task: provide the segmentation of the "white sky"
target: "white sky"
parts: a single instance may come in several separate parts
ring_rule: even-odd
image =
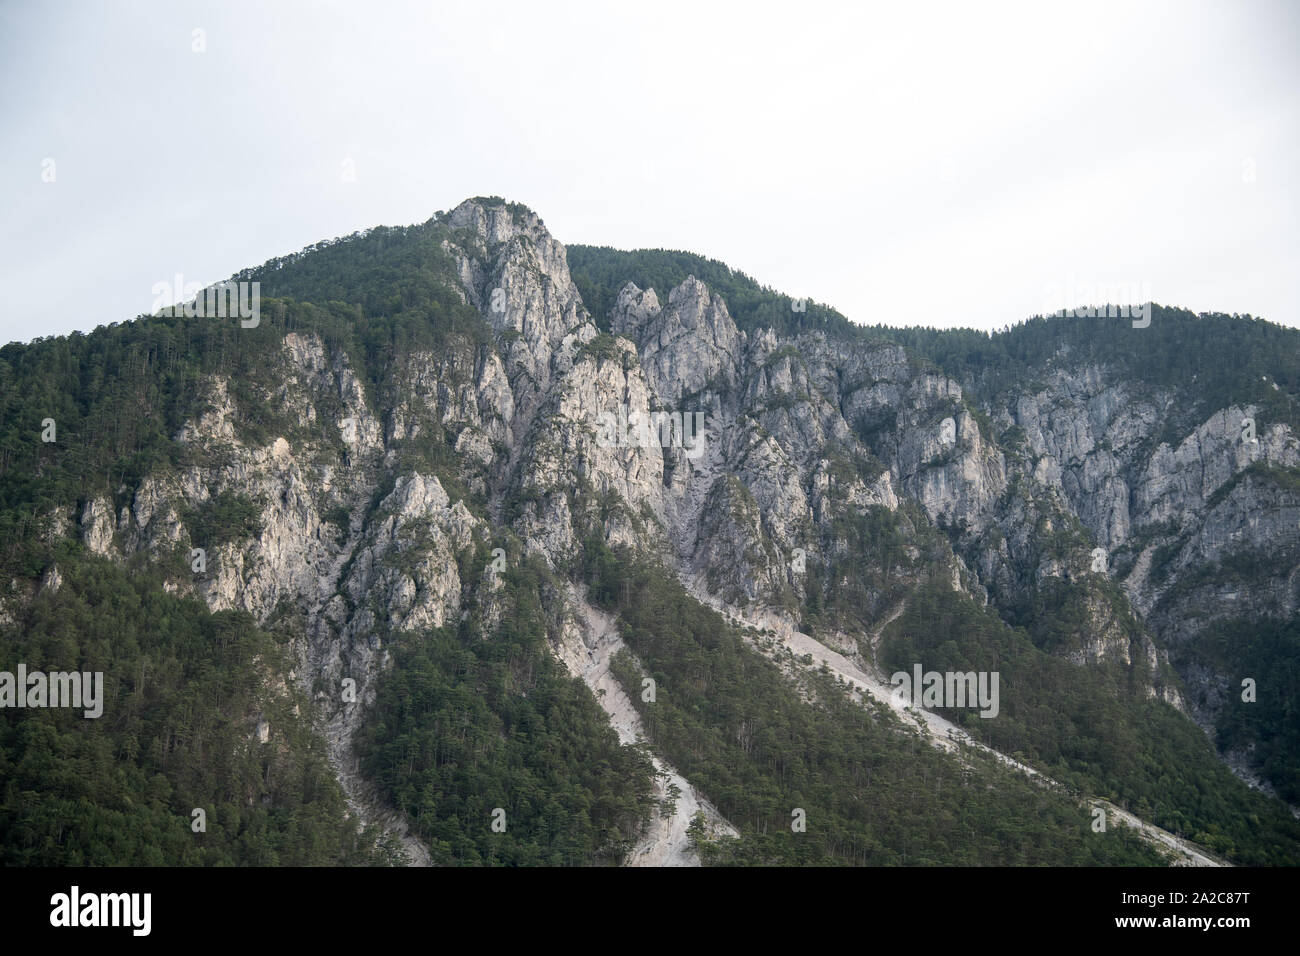
[[[1035,313],[1087,302],[1087,286],[1138,286],[1159,303],[1257,315],[1300,327],[1300,2],[1076,3],[638,3],[370,3],[6,3],[0,7],[0,341],[21,340],[127,319],[150,309],[157,281],[211,282],[316,241],[380,224],[418,223],[472,195],[501,195],[534,208],[561,242],[688,249],[726,262],[783,291],[832,304],[856,322],[997,328]],[[206,52],[193,52],[193,29],[206,30]],[[55,182],[42,182],[44,160],[54,159]]]

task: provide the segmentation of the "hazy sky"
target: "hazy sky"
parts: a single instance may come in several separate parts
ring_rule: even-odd
[[[1163,304],[1257,315],[1300,327],[1300,2],[1052,3],[565,3],[7,2],[0,3],[0,294],[0,341],[85,329],[149,311],[158,281],[209,282],[316,241],[380,224],[413,224],[472,195],[501,195],[534,208],[561,242],[688,249],[728,262],[776,289],[830,303],[860,323],[998,326],[1088,299],[1088,286],[1127,287]]]

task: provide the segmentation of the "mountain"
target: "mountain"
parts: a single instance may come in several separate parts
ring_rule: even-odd
[[[378,228],[314,246],[232,277],[261,289],[259,321],[160,315],[0,350],[0,525],[10,546],[0,560],[0,640],[7,666],[105,673],[104,716],[93,720],[66,709],[5,710],[0,727],[4,863],[692,865],[1300,863],[1300,724],[1300,334],[1257,319],[1152,307],[1149,326],[1118,318],[1038,317],[995,334],[856,326],[826,305],[787,298],[720,263],[686,253],[562,246],[527,207],[479,197],[412,228]],[[979,674],[981,702],[899,698],[897,674]]]

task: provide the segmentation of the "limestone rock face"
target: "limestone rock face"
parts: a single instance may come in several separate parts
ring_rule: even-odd
[[[992,413],[1000,426],[1022,429],[1024,460],[1015,469],[1030,478],[1026,485],[1057,501],[1062,511],[1077,518],[1106,557],[1109,570],[1160,647],[1141,647],[1152,660],[1164,660],[1218,619],[1263,616],[1285,619],[1297,614],[1300,570],[1293,556],[1300,537],[1300,501],[1256,469],[1262,466],[1293,469],[1300,460],[1300,442],[1287,424],[1262,422],[1252,438],[1243,426],[1262,415],[1254,405],[1219,408],[1191,426],[1174,427],[1188,398],[1140,387],[1103,367],[1057,369],[1040,388],[1023,390]],[[1267,571],[1224,588],[1216,568],[1234,555],[1248,552],[1260,558]],[[1215,696],[1223,677],[1192,666],[1180,675],[1196,697]],[[1082,654],[1098,658],[1116,644],[1100,625]],[[1212,708],[1192,712],[1208,728],[1215,714]],[[1167,687],[1162,695],[1183,705],[1183,696]]]
[[[98,497],[86,502],[81,519],[82,539],[91,551],[102,556],[112,555],[113,546],[114,522],[111,505],[105,498]]]
[[[633,284],[625,287],[618,300],[626,308],[615,321],[615,325],[634,335],[642,363],[662,400],[672,407],[685,396],[697,394],[711,385],[714,392],[734,388],[737,382],[737,369],[743,338],[733,322],[721,297],[709,291],[706,285],[692,276],[669,292],[667,308],[660,309],[653,289],[643,295]]]
[[[551,384],[553,363],[564,339],[590,319],[570,275],[565,248],[548,233],[538,217],[525,209],[467,200],[448,215],[449,222],[463,237],[447,245],[447,251],[455,257],[461,285],[467,300],[479,310],[498,334],[503,348],[506,372],[514,390],[515,411],[523,419],[516,424],[524,427]]]

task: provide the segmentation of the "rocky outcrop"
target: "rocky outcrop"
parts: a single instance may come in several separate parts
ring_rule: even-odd
[[[667,307],[660,309],[653,289],[644,294],[630,282],[620,294],[613,321],[615,330],[633,339],[637,344],[642,364],[662,401],[672,409],[686,397],[705,391],[724,392],[736,387],[740,354],[744,340],[727,311],[726,303],[692,275],[669,293]]]
[[[1214,411],[1186,431],[1176,425],[1194,398],[1134,386],[1103,367],[1057,369],[1042,387],[1017,393],[992,410],[999,426],[1019,430],[1034,484],[1056,495],[1086,528],[1134,607],[1163,649],[1189,645],[1213,621],[1234,618],[1293,617],[1300,599],[1300,496],[1269,479],[1270,469],[1294,469],[1300,462],[1300,442],[1287,424],[1263,421],[1256,405],[1232,406]],[[1208,573],[1240,553],[1254,555],[1259,572],[1225,586],[1221,575]],[[1200,698],[1224,677],[1187,667],[1181,675]],[[1214,721],[1212,710],[1196,714],[1207,727]],[[1164,650],[1146,649],[1148,654],[1163,657]]]
[[[590,319],[570,276],[564,247],[547,232],[538,216],[520,207],[468,199],[447,216],[457,238],[446,242],[445,248],[456,260],[460,284],[467,300],[479,310],[498,334],[507,375],[514,392],[515,433],[523,433],[551,383],[554,362],[563,361],[562,343]]]

